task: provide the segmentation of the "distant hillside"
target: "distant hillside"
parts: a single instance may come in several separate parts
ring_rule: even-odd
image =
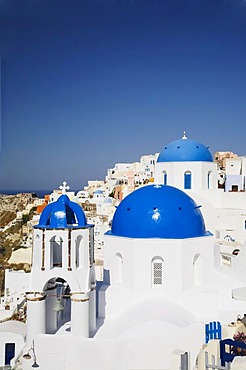
[[[32,194],[27,193],[23,194],[9,195],[4,195],[0,194],[0,296],[3,291],[4,283],[4,268],[12,268],[23,269],[22,264],[15,266],[9,265],[8,261],[11,257],[12,251],[18,249],[20,246],[22,238],[22,229],[23,221],[14,222],[19,211],[23,211],[29,203],[33,202],[33,198]]]
[[[3,227],[7,225],[16,218],[16,215],[18,211],[22,211],[31,200],[33,200],[32,194],[26,193],[24,194],[8,195],[4,195],[0,194],[0,227]]]

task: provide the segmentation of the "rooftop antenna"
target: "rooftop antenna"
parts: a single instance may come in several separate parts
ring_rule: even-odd
[[[185,130],[183,133],[183,135],[182,139],[187,139]]]
[[[70,188],[67,184],[66,180],[65,182],[64,180],[61,186],[59,186],[60,191],[61,190],[62,190],[62,194],[65,194],[67,189],[68,191]]]

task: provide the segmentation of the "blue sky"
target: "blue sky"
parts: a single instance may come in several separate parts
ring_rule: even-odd
[[[48,0],[0,0],[0,55],[2,59],[2,101],[1,124],[0,189],[55,189],[65,179],[73,189],[82,188],[89,180],[105,178],[106,170],[118,162],[135,162],[142,155],[160,152],[166,144],[182,136],[184,129],[189,138],[195,139],[210,147],[212,154],[217,150],[231,150],[241,155],[246,154],[246,2],[241,0]]]

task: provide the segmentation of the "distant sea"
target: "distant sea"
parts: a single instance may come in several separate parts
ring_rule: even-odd
[[[51,194],[53,190],[22,190],[16,189],[18,190],[4,190],[0,189],[0,194],[11,195],[13,195],[21,193],[34,193],[36,194],[38,198],[45,198],[43,197],[47,194]]]
[[[0,189],[0,194],[11,195],[13,195],[21,193],[32,193],[36,194],[38,198],[45,198],[43,197],[47,194],[50,194],[54,191],[52,190],[33,190],[35,189],[29,190],[4,190]],[[80,190],[70,190],[73,191],[76,193]]]

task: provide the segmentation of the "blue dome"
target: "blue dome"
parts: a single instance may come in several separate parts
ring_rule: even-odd
[[[86,218],[82,208],[76,203],[69,200],[68,196],[64,194],[59,197],[58,200],[47,205],[44,209],[40,217],[39,223],[36,227],[47,228],[57,228],[80,227],[87,226]]]
[[[203,218],[199,208],[193,200],[185,193],[178,189],[171,186],[159,185],[148,185],[137,190],[130,194],[121,202],[116,211],[113,218],[111,232],[106,233],[110,235],[134,238],[163,238],[178,239],[198,237],[207,235]]]
[[[106,197],[103,203],[108,204],[112,204],[113,200],[111,197]]]
[[[199,142],[194,140],[188,139],[184,137],[183,139],[176,140],[167,145],[160,154],[156,162],[179,162],[194,161],[198,161],[213,162],[213,158],[208,148]]]
[[[102,193],[104,192],[99,189],[95,191],[94,194],[104,194]]]

